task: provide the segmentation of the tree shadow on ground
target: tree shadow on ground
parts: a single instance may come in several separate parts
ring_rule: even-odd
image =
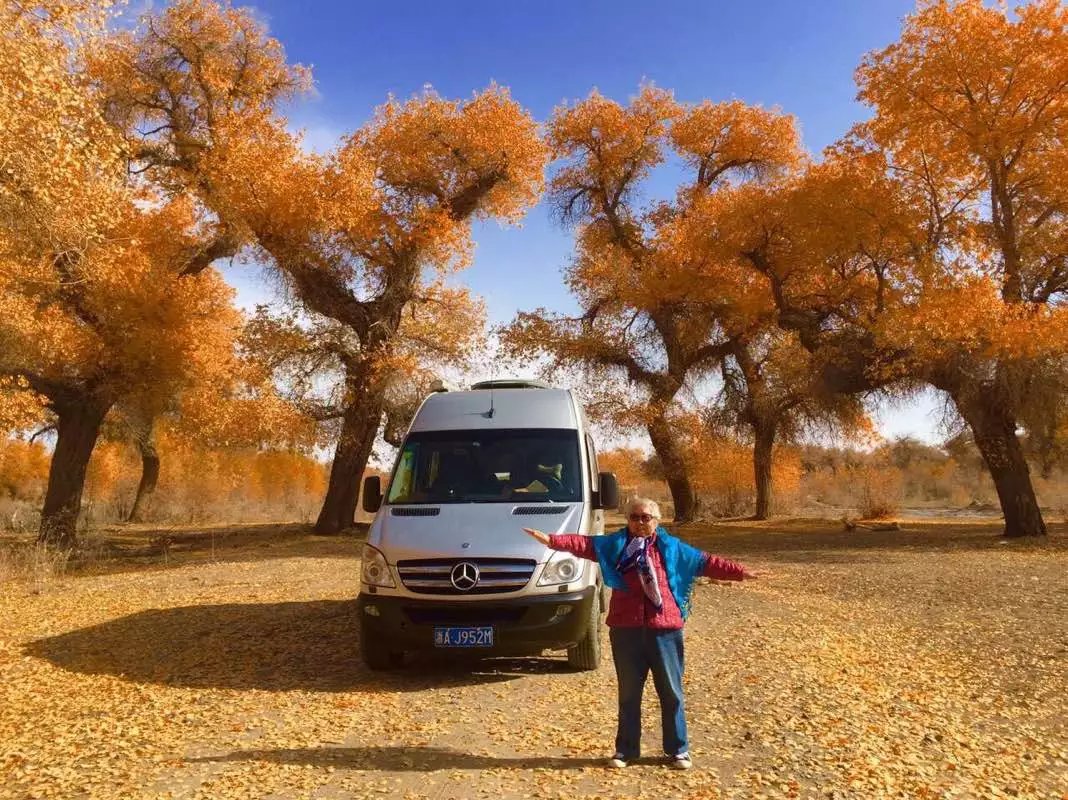
[[[390,692],[417,691],[432,687],[469,685],[507,681],[529,674],[566,671],[566,663],[559,659],[495,659],[453,662],[419,658],[418,667],[380,674],[368,671],[361,661],[358,615],[356,601],[319,601],[307,602],[191,606],[145,611],[28,644],[25,652],[73,672],[119,676],[131,681],[187,688],[340,691],[375,689]]]
[[[342,747],[236,751],[222,756],[210,756],[186,759],[190,763],[261,761],[287,765],[327,768],[341,768],[392,771],[427,772],[450,769],[465,770],[500,769],[580,769],[604,765],[604,758],[543,756],[510,758],[475,754],[439,747],[384,746],[380,747]],[[655,759],[647,759],[650,764]]]
[[[122,525],[104,528],[85,535],[78,549],[67,563],[70,570],[82,574],[111,574],[147,568],[174,568],[207,561],[250,562],[296,557],[358,559],[369,525],[358,523],[341,534],[333,536],[315,535],[311,525],[302,523],[264,523],[227,525],[187,526]]]

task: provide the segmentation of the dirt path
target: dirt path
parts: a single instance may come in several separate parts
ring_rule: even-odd
[[[844,534],[806,524],[779,523],[771,527],[723,526],[681,531],[691,542],[775,571],[765,583],[699,586],[687,635],[687,701],[695,769],[681,774],[659,766],[659,719],[650,684],[645,713],[645,763],[619,772],[602,768],[614,732],[614,679],[609,659],[595,673],[570,673],[560,659],[509,659],[456,666],[420,658],[397,675],[375,675],[361,667],[354,603],[359,550],[356,541],[319,539],[287,527],[215,552],[215,562],[196,550],[171,567],[58,580],[41,587],[11,584],[0,589],[0,797],[411,797],[444,798],[497,797],[1054,797],[1068,793],[1068,536],[1059,528],[1047,543],[1001,543],[988,526],[922,524],[891,533]]]

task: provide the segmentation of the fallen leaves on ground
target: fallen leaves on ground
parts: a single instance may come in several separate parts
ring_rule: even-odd
[[[700,584],[686,634],[687,699],[694,770],[675,773],[659,764],[659,714],[651,682],[646,694],[643,762],[621,771],[603,769],[615,730],[615,682],[609,657],[595,673],[570,673],[560,657],[454,664],[422,657],[395,674],[370,674],[360,663],[357,615],[358,542],[314,537],[280,551],[258,548],[237,560],[59,579],[40,589],[11,583],[0,590],[0,797],[342,798],[386,797],[643,798],[838,798],[1061,797],[1068,788],[1068,546],[1061,530],[1044,542],[1001,543],[989,526],[944,525],[861,535],[786,523],[775,526],[693,526],[680,532],[695,544],[775,572],[771,579],[742,585]]]

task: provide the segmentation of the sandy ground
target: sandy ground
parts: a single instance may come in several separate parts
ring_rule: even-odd
[[[259,526],[201,531],[136,529],[109,538],[127,553],[89,575],[0,584],[0,797],[144,797],[695,798],[1068,797],[1068,533],[1061,524],[1045,542],[1003,541],[991,523],[903,521],[903,531],[843,533],[837,524],[799,521],[691,527],[678,532],[702,547],[774,573],[765,580],[741,585],[701,584],[687,631],[687,704],[695,769],[677,773],[661,766],[659,716],[651,684],[645,701],[644,761],[621,772],[604,769],[615,724],[614,674],[609,657],[595,673],[570,673],[560,656],[458,664],[419,658],[396,674],[372,674],[361,666],[354,597],[358,588],[358,539],[313,537],[301,526]]]

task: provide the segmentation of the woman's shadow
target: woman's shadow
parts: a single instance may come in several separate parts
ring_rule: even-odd
[[[511,680],[524,674],[566,671],[565,662],[546,659],[420,664],[420,668],[373,674],[363,666],[359,637],[359,619],[355,600],[249,604],[203,605],[144,611],[28,644],[25,652],[73,672],[119,676],[132,681],[188,688],[342,691],[373,686],[384,691],[415,691],[431,687],[488,683]]]

